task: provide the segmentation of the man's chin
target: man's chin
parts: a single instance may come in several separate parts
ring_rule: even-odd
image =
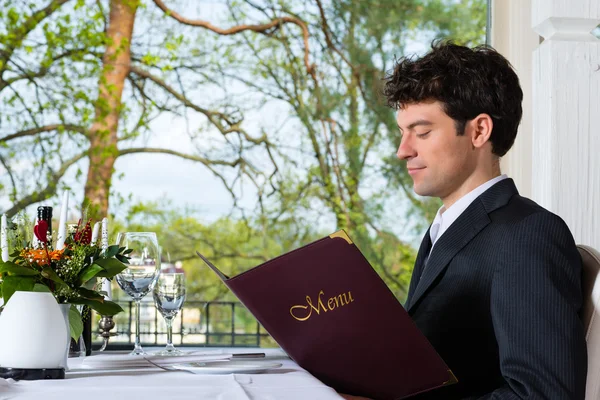
[[[421,184],[421,185],[414,183],[413,184],[413,191],[418,195],[424,197],[437,197],[434,190]]]

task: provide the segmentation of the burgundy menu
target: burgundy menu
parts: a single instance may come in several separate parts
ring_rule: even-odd
[[[456,382],[456,378],[413,322],[403,307],[344,231],[340,231],[331,235],[273,259],[233,277],[226,276],[203,256],[197,253],[216,273],[294,361],[324,383],[343,393],[378,399],[400,399]]]

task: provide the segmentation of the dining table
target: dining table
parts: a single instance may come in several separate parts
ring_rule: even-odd
[[[147,357],[150,361],[144,365],[144,359],[140,358],[141,364],[121,364],[113,362],[123,359],[123,353],[107,351],[86,357],[69,358],[65,379],[27,380],[0,379],[0,400],[130,400],[207,399],[230,400],[273,400],[278,399],[301,400],[338,400],[342,397],[332,388],[324,384],[288,357],[282,349],[246,348],[183,348],[187,355],[180,360],[190,361],[194,354],[198,354],[201,360],[203,354],[233,354],[248,365],[259,368],[237,371],[233,368],[221,370],[201,367],[210,366],[210,362],[202,363],[183,362],[178,364],[153,362],[151,357]],[[243,357],[249,353],[265,353],[259,358]]]

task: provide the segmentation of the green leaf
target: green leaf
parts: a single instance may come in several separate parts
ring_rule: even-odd
[[[85,288],[93,291],[95,290],[94,288],[98,282],[97,283],[97,279],[91,279],[80,287]]]
[[[27,267],[21,266],[9,261],[5,262],[0,262],[0,273],[6,272],[12,275],[27,276],[34,276],[39,275],[39,272]]]
[[[3,279],[3,291],[4,304],[7,304],[11,296],[17,291],[33,291],[34,286],[35,282],[35,278],[31,277],[17,276],[5,276]]]
[[[56,273],[53,269],[49,267],[45,267],[41,272],[41,275],[46,278],[51,280],[62,285],[66,285],[66,284]]]
[[[79,275],[78,279],[79,285],[83,284],[87,282],[96,276],[99,272],[104,271],[104,270],[101,266],[94,264],[92,264],[84,269]]]
[[[111,301],[105,301],[93,300],[82,298],[78,298],[71,302],[77,304],[82,304],[87,305],[102,315],[109,315],[113,316],[123,311],[123,309],[117,304]]]
[[[104,272],[100,272],[95,276],[102,277],[112,277],[118,274],[128,267],[118,260],[114,258],[99,258],[101,259],[94,260],[94,264],[101,266],[104,270]]]
[[[112,245],[108,247],[104,256],[106,258],[111,258],[118,254],[120,249],[118,245]]]
[[[81,315],[75,306],[71,305],[69,312],[69,319],[70,331],[71,337],[75,340],[79,339],[83,332],[83,324]]]
[[[99,292],[82,287],[76,289],[76,292],[83,298],[91,300],[103,300],[103,296],[98,293]]]
[[[51,294],[51,291],[49,287],[43,284],[37,283],[35,283],[33,289],[34,292],[50,292]]]

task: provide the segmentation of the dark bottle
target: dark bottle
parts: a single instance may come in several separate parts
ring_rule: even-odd
[[[42,221],[43,220],[47,222],[48,226],[47,236],[49,245],[51,243],[52,227],[52,212],[53,208],[49,206],[39,206],[37,210],[37,215],[38,221]]]
[[[83,333],[82,333],[85,346],[86,350],[86,356],[90,356],[92,352],[92,315],[91,310],[88,306],[84,306],[82,312],[85,317],[83,320]]]

